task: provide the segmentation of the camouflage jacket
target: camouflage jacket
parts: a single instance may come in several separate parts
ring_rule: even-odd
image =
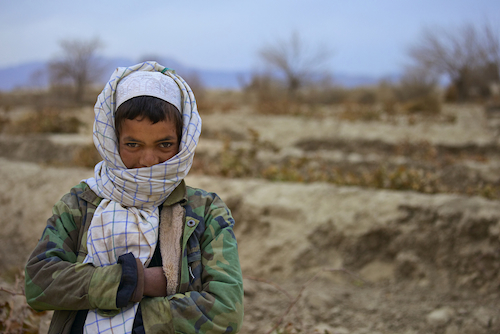
[[[165,297],[144,297],[140,303],[145,331],[149,333],[235,333],[239,331],[243,317],[243,288],[236,241],[233,231],[234,221],[228,208],[216,194],[185,186],[183,181],[167,199],[163,205],[181,204],[185,210],[185,221],[182,242],[182,256],[179,283],[176,294]],[[25,271],[26,298],[30,306],[37,310],[55,310],[49,333],[69,333],[78,310],[87,309],[116,310],[116,297],[122,274],[121,264],[101,267],[81,263],[87,254],[86,243],[86,234],[94,212],[101,200],[84,182],[71,189],[53,208],[53,215],[48,221],[42,236],[28,261]]]

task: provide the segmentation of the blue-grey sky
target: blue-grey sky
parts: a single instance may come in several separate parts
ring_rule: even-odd
[[[99,36],[105,46],[100,53],[106,56],[129,58],[135,60],[145,55],[158,55],[173,58],[190,67],[221,70],[248,70],[258,67],[258,49],[281,39],[288,39],[294,30],[312,47],[323,45],[333,51],[330,66],[333,72],[382,76],[398,72],[406,61],[406,51],[416,40],[424,27],[429,27],[453,29],[465,23],[481,23],[488,20],[496,31],[500,32],[500,0],[350,0],[258,0],[236,1],[221,0],[161,1],[101,0],[72,1],[68,0],[2,0],[0,4],[0,68],[31,61],[48,60],[58,55],[60,41],[64,39],[88,39]]]

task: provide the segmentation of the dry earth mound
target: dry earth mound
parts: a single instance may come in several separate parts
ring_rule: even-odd
[[[308,279],[320,272],[315,280],[309,283],[293,308],[284,318],[283,324],[288,332],[375,333],[496,333],[500,331],[499,265],[500,203],[481,198],[450,195],[427,195],[409,192],[381,191],[321,184],[272,183],[260,180],[233,180],[190,175],[187,181],[190,185],[215,191],[228,203],[237,221],[236,233],[245,280],[245,333],[266,333],[282,315]],[[37,164],[14,162],[0,158],[2,218],[0,271],[5,272],[22,265],[43,229],[52,204],[73,185],[93,173],[88,169],[42,167]],[[346,268],[357,276],[352,276],[343,272],[320,271],[324,269]],[[276,285],[288,292],[289,297],[278,290]]]

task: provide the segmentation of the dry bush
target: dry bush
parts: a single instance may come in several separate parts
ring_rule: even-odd
[[[412,168],[404,166],[392,167],[379,166],[379,168],[367,170],[362,173],[342,170],[323,160],[303,157],[297,158],[286,158],[279,162],[265,163],[256,158],[260,149],[273,149],[269,144],[261,141],[258,132],[251,130],[251,142],[249,146],[234,147],[230,139],[225,137],[223,150],[217,159],[209,159],[204,156],[199,156],[198,162],[193,167],[192,171],[209,175],[240,178],[263,178],[274,181],[299,182],[327,182],[342,185],[351,185],[378,188],[404,190],[411,190],[428,193],[434,193],[443,191],[443,187],[435,175],[421,168]]]
[[[378,121],[382,120],[387,111],[383,108],[383,104],[380,103],[378,93],[378,87],[375,86],[371,87],[360,87],[348,89],[344,89],[341,104],[342,108],[341,112],[337,115],[341,120],[352,121],[350,122],[359,121],[369,122],[372,121]]]
[[[389,119],[396,114],[420,114],[428,116],[436,116],[440,114],[442,103],[435,82],[425,77],[421,77],[408,71],[398,83],[393,83],[381,81],[378,85],[345,89],[341,91],[336,91],[337,96],[336,100],[344,105],[344,110],[340,115],[341,119],[353,121],[356,120],[368,121]]]
[[[227,177],[255,177],[255,173],[260,169],[260,164],[258,161],[257,156],[259,149],[265,148],[268,144],[260,140],[260,136],[258,132],[252,129],[249,129],[250,141],[250,147],[243,147],[233,148],[231,140],[228,136],[224,138],[224,143],[223,150],[218,159],[219,165],[216,169],[220,175]]]
[[[215,113],[227,113],[239,109],[243,103],[244,98],[241,92],[228,90],[207,90],[200,96],[196,94],[196,98],[198,110],[202,116],[205,115]]]
[[[492,200],[499,199],[500,197],[500,187],[496,186],[496,187],[490,184],[485,184],[487,185],[482,185],[478,187],[475,189],[470,189],[468,190],[468,194],[473,195],[478,195]]]
[[[437,89],[437,78],[418,68],[407,68],[405,73],[398,84],[393,87],[395,97],[401,104],[403,110],[412,113],[422,113],[430,115],[438,115],[441,111],[441,106],[442,102]]]
[[[377,91],[377,87],[375,86],[373,87],[359,87],[351,89],[349,95],[349,101],[354,102],[358,104],[365,105],[373,105],[377,103],[378,102]]]
[[[302,158],[300,159],[295,159],[289,160],[287,164],[272,164],[267,167],[262,169],[260,176],[268,180],[275,181],[298,182],[305,182],[308,175],[303,175],[302,171],[309,160]]]
[[[24,273],[21,269],[15,278],[15,282],[12,284],[0,286],[0,294],[2,294],[2,298],[0,300],[0,333],[15,334],[19,333],[35,334],[39,333],[42,323],[49,312],[35,312],[27,303],[24,294],[23,284],[24,280]]]
[[[256,159],[255,158],[257,152],[253,148],[248,150],[243,148],[233,149],[235,150],[230,149],[231,141],[227,138],[224,142],[223,152],[220,156],[220,164],[218,169],[220,174],[225,177],[235,178],[242,177],[251,177],[253,173]]]
[[[410,101],[402,105],[402,109],[411,113],[418,113],[420,112],[432,114],[437,114],[441,112],[441,104],[437,97],[431,96],[427,96]]]
[[[25,106],[32,107],[38,110],[41,110],[45,108],[52,108],[67,109],[80,108],[83,106],[92,106],[95,104],[97,97],[100,92],[100,88],[92,87],[86,90],[81,102],[77,102],[72,95],[70,88],[63,86],[54,86],[47,90],[18,90],[0,93],[0,108],[7,112],[14,110],[16,107]]]
[[[66,88],[71,87],[71,94],[77,103],[82,102],[88,88],[92,83],[97,81],[101,78],[104,68],[101,60],[96,55],[97,51],[102,48],[102,43],[98,37],[87,40],[64,40],[60,41],[61,53],[58,57],[50,61],[48,65],[48,69],[51,85]]]
[[[283,108],[283,103],[288,101],[286,90],[284,88],[278,81],[267,75],[253,74],[251,80],[244,88],[244,93],[249,101],[254,104],[257,112],[264,114],[287,114],[287,108]]]
[[[287,98],[281,91],[270,85],[262,85],[259,89],[260,93],[256,95],[256,104],[257,112],[267,114],[305,115],[316,117],[323,116],[318,112],[319,106],[330,105],[340,105],[343,109],[337,115],[340,119],[350,121],[391,121],[395,115],[421,115],[427,117],[431,116],[436,117],[440,115],[442,106],[440,97],[434,86],[416,82],[410,82],[406,79],[398,84],[391,84],[383,82],[378,85],[352,88],[332,87],[312,87],[297,92],[293,99]]]
[[[301,99],[303,103],[317,104],[324,105],[332,105],[341,104],[349,101],[350,95],[350,89],[339,86],[333,86],[327,83],[321,85],[315,85],[307,88],[303,92]]]
[[[57,107],[66,109],[73,108],[79,108],[83,106],[92,106],[96,103],[97,97],[100,93],[102,89],[102,86],[97,87],[93,87],[89,86],[82,94],[78,101],[74,96],[74,91],[72,87],[65,85],[55,85],[54,83],[46,93],[42,95],[41,100],[43,102],[43,106]]]
[[[255,107],[257,112],[261,114],[270,115],[297,115],[308,114],[312,109],[295,101],[291,101],[286,99],[281,100],[277,99],[273,100],[260,101]]]
[[[441,192],[443,188],[437,176],[431,172],[416,168],[412,168],[405,166],[400,166],[392,171],[387,170],[384,166],[382,166],[367,178],[367,185],[372,187],[385,189],[404,190],[410,190],[425,193],[436,193]]]
[[[260,171],[264,168],[257,157],[259,150],[267,150],[276,151],[276,148],[270,142],[260,140],[260,135],[255,129],[249,129],[250,145],[234,145],[232,136],[237,139],[241,139],[241,134],[234,133],[235,137],[231,133],[227,134],[214,133],[209,135],[212,138],[218,138],[223,141],[223,145],[222,152],[212,159],[206,155],[198,154],[194,161],[192,169],[193,173],[200,173],[206,175],[214,175],[239,178],[248,177],[260,177]]]
[[[250,83],[243,90],[243,99],[249,101],[253,106],[256,113],[270,115],[289,115],[312,116],[316,116],[320,115],[318,106],[322,104],[320,99],[315,99],[319,91],[315,90],[310,87],[298,90],[291,94],[287,91],[285,86],[278,80],[266,75],[253,75]]]
[[[38,91],[22,90],[16,90],[9,92],[4,92],[0,93],[0,106],[4,111],[9,112],[20,106],[40,106],[45,100],[44,96],[47,95],[47,92]]]
[[[330,76],[327,66],[328,62],[331,57],[331,51],[322,46],[315,47],[311,47],[297,32],[293,32],[289,39],[277,41],[264,47],[260,50],[259,55],[265,66],[269,69],[266,73],[275,73],[277,78],[285,89],[290,98],[294,97],[300,89],[311,85],[311,83],[324,80]]]
[[[79,129],[82,124],[76,117],[66,114],[58,108],[51,108],[47,107],[39,111],[37,111],[22,118],[22,119],[10,122],[9,126],[4,131],[11,134],[44,133],[78,133]]]
[[[480,25],[475,25],[468,23],[452,29],[426,28],[422,33],[418,42],[409,49],[409,57],[420,72],[435,76],[443,75],[447,77],[453,87],[453,93],[447,95],[459,101],[464,101],[488,98],[491,94],[489,85],[493,82],[498,83],[500,79],[500,41],[499,34],[487,20]]]
[[[404,141],[395,146],[394,154],[409,157],[413,160],[420,161],[435,161],[438,157],[438,150],[436,146],[427,141],[423,141],[415,143]]]
[[[393,146],[379,148],[390,156],[404,156],[408,161],[402,164],[392,163],[362,163],[356,165],[334,162],[317,157],[286,157],[280,160],[269,161],[259,158],[259,151],[278,151],[272,145],[259,139],[259,134],[252,130],[251,135],[251,141],[249,145],[234,145],[229,137],[225,138],[222,152],[216,157],[205,155],[198,156],[192,169],[193,173],[239,178],[263,178],[271,181],[290,182],[325,182],[345,186],[356,186],[372,188],[408,191],[414,191],[431,194],[438,193],[455,193],[482,196],[491,199],[500,198],[500,184],[490,181],[471,178],[464,180],[457,162],[465,160],[485,161],[487,157],[481,149],[464,152],[458,152],[452,148],[440,147],[427,142],[413,143],[404,142]],[[443,174],[443,168],[451,168],[452,174],[447,173]],[[371,150],[368,144],[367,150]]]
[[[378,121],[382,119],[383,110],[380,110],[375,104],[371,104],[365,105],[367,104],[349,103],[345,103],[343,106],[343,110],[339,113],[338,117],[342,120],[353,121],[363,121],[367,122],[372,121]]]
[[[0,132],[3,132],[10,124],[11,123],[9,118],[2,115],[0,115]]]
[[[73,164],[77,166],[83,167],[87,167],[91,168],[95,166],[99,162],[102,160],[102,159],[94,144],[88,144],[88,145],[81,147],[74,153],[73,160]]]
[[[254,105],[256,112],[261,114],[282,115],[296,115],[318,117],[325,116],[319,111],[322,106],[342,105],[344,109],[339,115],[340,119],[352,121],[369,121],[390,120],[395,114],[420,114],[428,116],[436,116],[440,114],[442,105],[440,96],[435,81],[416,72],[407,72],[398,84],[381,81],[379,85],[350,88],[332,86],[329,81],[312,83],[295,90],[292,95],[287,88],[281,81],[266,74],[254,74],[249,84],[244,88],[243,93],[247,100]]]
[[[262,169],[260,176],[273,181],[304,182],[326,182],[344,186],[357,186],[382,189],[405,190],[417,191],[424,193],[435,193],[444,192],[445,189],[435,174],[420,168],[413,168],[405,166],[389,167],[385,166],[381,166],[375,169],[362,172],[356,172],[333,167],[329,163],[302,158],[294,158],[286,161],[286,163],[274,164]]]

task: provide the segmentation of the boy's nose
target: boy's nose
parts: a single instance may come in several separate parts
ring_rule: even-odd
[[[152,150],[145,150],[141,156],[140,163],[142,166],[146,167],[150,167],[154,165],[159,163],[159,157],[156,156]]]

